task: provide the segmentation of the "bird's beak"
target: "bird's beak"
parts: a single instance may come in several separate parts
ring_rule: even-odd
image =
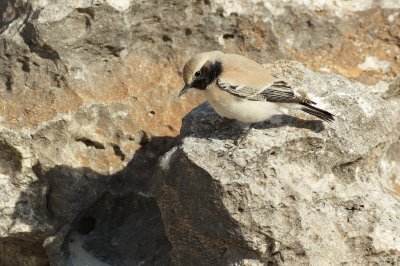
[[[191,84],[189,84],[191,83],[187,84],[183,87],[178,96],[179,97],[183,95],[185,93],[191,88]]]

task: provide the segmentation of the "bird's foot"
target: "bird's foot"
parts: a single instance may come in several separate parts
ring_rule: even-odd
[[[240,134],[238,138],[234,140],[234,144],[230,150],[230,154],[231,154],[239,148],[241,148],[242,145],[245,140],[248,136],[250,132],[254,125],[254,123],[253,123],[246,129],[245,129],[244,133]]]

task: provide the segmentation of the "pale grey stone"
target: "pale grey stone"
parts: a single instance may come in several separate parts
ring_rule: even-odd
[[[280,61],[266,66],[297,89],[307,90],[311,98],[336,115],[333,123],[322,123],[308,116],[296,117],[284,114],[281,125],[272,125],[268,122],[256,125],[239,147],[233,148],[225,145],[242,134],[241,125],[221,118],[206,104],[199,107],[185,117],[181,133],[181,144],[162,157],[157,176],[162,187],[156,191],[167,234],[172,244],[172,261],[179,266],[188,263],[195,265],[269,265],[269,263],[283,265],[396,265],[400,263],[400,198],[389,181],[387,172],[393,171],[398,163],[399,113],[399,100],[386,100],[366,86],[351,82],[339,76],[317,74],[294,62]]]

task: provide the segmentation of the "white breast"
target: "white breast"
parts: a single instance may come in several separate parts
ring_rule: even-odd
[[[274,103],[270,102],[252,101],[247,100],[238,98],[232,95],[227,92],[223,91],[215,86],[212,86],[204,91],[207,99],[213,108],[220,116],[228,118],[233,119],[246,123],[251,123],[260,122],[268,119],[275,115],[280,113],[278,106]]]

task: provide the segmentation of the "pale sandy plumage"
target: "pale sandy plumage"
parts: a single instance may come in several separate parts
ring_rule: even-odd
[[[235,54],[225,54],[218,51],[214,51],[196,55],[184,65],[183,76],[186,85],[181,91],[180,95],[184,94],[189,88],[195,88],[203,91],[207,99],[216,112],[220,115],[227,118],[234,119],[247,123],[261,122],[268,119],[274,115],[282,112],[282,109],[295,109],[304,111],[326,121],[334,121],[333,115],[326,111],[313,106],[315,102],[295,94],[289,85],[284,81],[275,78],[261,65],[243,56]]]

